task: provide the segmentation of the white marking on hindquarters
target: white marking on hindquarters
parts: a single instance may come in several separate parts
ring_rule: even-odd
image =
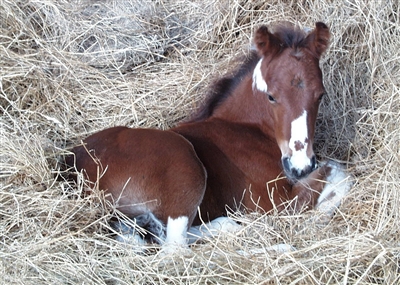
[[[263,59],[262,57],[257,64],[254,70],[253,75],[253,81],[252,86],[253,90],[257,89],[262,92],[266,93],[268,90],[268,86],[262,74],[261,67]]]
[[[191,227],[188,231],[188,243],[193,243],[201,239],[206,238],[214,237],[220,233],[234,233],[238,231],[242,228],[241,226],[231,219],[227,217],[219,217],[210,222],[203,224],[199,226],[195,226]]]
[[[187,245],[187,239],[188,221],[188,217],[184,216],[179,217],[174,219],[169,216],[166,229],[166,237],[165,241],[162,246],[162,251],[165,253],[174,253],[182,249],[184,245]]]
[[[292,151],[292,155],[290,159],[291,166],[298,171],[299,176],[303,170],[308,166],[310,166],[310,160],[307,155],[308,138],[307,117],[307,112],[304,110],[302,114],[296,119],[291,123],[291,137],[289,141],[289,147]]]
[[[332,162],[328,162],[328,164],[331,168],[331,173],[326,179],[327,183],[320,195],[317,202],[316,209],[322,212],[327,216],[332,217],[335,211],[340,205],[342,200],[352,187],[353,183],[350,175],[344,171],[342,165]]]

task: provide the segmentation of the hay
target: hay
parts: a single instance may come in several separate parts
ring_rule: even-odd
[[[0,165],[0,284],[188,284],[400,284],[400,196],[399,191],[400,169],[400,69],[400,7],[397,1],[281,1],[145,1],[130,0],[116,1],[20,1],[2,0],[0,7]],[[343,161],[358,181],[331,222],[326,227],[312,223],[313,212],[297,216],[274,215],[264,216],[254,214],[234,216],[246,227],[236,235],[223,235],[195,246],[189,256],[161,257],[156,254],[140,255],[109,237],[108,220],[114,213],[113,205],[103,205],[99,197],[81,198],[80,189],[55,179],[59,174],[57,161],[69,148],[91,133],[115,125],[167,128],[189,115],[204,98],[208,84],[221,74],[231,69],[237,57],[248,51],[254,28],[263,22],[267,24],[284,19],[310,28],[318,19],[328,23],[333,34],[330,49],[322,61],[327,95],[323,101],[317,125],[316,151],[320,158],[331,158]],[[297,250],[286,253],[267,251],[268,247],[275,244],[290,244]]]

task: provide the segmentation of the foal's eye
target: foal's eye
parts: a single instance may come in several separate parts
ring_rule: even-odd
[[[275,103],[276,101],[276,100],[272,95],[268,94],[268,99],[271,103]]]
[[[326,94],[324,93],[320,94],[320,96],[318,97],[318,101],[321,101],[322,100],[324,95]]]

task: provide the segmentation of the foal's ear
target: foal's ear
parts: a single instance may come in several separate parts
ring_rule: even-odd
[[[275,36],[271,33],[269,31],[267,27],[268,26],[262,25],[264,26],[259,27],[256,32],[255,34],[254,41],[259,55],[262,56],[269,54],[278,50],[279,50],[280,46],[280,40]]]
[[[315,53],[318,58],[325,52],[328,47],[329,43],[330,35],[329,29],[325,24],[321,22],[317,22],[316,25],[315,29],[307,36],[306,41],[309,48]]]

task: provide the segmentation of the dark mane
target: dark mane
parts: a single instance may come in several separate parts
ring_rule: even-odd
[[[255,68],[256,65],[260,58],[256,51],[252,51],[246,58],[236,71],[232,75],[223,77],[214,83],[206,97],[207,99],[194,115],[188,122],[197,122],[205,120],[212,115],[216,108],[226,100],[244,77]],[[281,43],[281,48],[280,52],[287,48],[293,48],[295,52],[292,54],[296,57],[296,51],[305,46],[307,34],[304,30],[296,26],[291,25],[287,23],[282,23],[274,27],[273,33]]]
[[[195,122],[202,121],[206,119],[211,116],[216,108],[230,96],[232,92],[237,86],[244,77],[255,68],[255,66],[260,58],[256,51],[252,51],[246,58],[236,71],[230,76],[226,76],[216,81],[212,87],[211,87],[206,100],[193,117],[188,122]]]

